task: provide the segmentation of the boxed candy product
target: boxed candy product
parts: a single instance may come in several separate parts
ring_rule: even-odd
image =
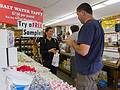
[[[7,81],[7,87],[8,89],[6,90],[28,90],[29,87],[33,79],[33,77],[25,73],[16,71],[15,69],[8,69],[10,70],[6,71]]]
[[[0,58],[1,56],[0,61],[0,68],[6,68],[8,66],[16,66],[18,62],[17,59],[17,48],[13,47],[9,48],[0,48]]]
[[[9,30],[4,30],[0,29],[0,48],[4,48],[13,47],[14,45],[14,32]]]
[[[7,87],[6,82],[6,77],[5,73],[1,68],[0,71],[0,87],[1,85],[0,90],[6,90]]]

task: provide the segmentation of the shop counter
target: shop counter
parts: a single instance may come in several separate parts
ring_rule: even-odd
[[[8,69],[4,72],[0,70],[0,72],[6,73],[0,77],[4,77],[4,81],[3,79],[2,82],[0,78],[0,85],[3,81],[4,82],[6,86],[5,86],[3,90],[14,90],[12,89],[18,90],[17,88],[19,88],[19,90],[75,90],[77,89],[71,85],[70,85],[66,82],[65,82],[59,78],[55,75],[50,72],[50,70],[39,63],[38,63],[34,60],[26,55],[26,54],[19,52],[18,53],[18,66],[12,67],[8,67]],[[23,89],[24,87],[26,89]],[[20,89],[21,87],[22,89]]]
[[[34,60],[23,53],[20,53],[19,51],[18,55],[19,65],[18,67],[26,65],[27,66],[33,67],[31,68],[34,69],[34,67],[36,72],[32,73],[27,72],[27,74],[34,76],[31,86],[32,89],[30,90],[35,90],[34,86],[36,86],[35,83],[38,82],[37,84],[37,87],[42,86],[38,84],[40,83],[39,82],[45,82],[47,83],[42,85],[51,86],[50,87],[52,88],[50,89],[48,86],[49,90],[64,90],[62,89],[72,90],[76,90],[76,88],[70,85],[66,82],[65,82],[59,78],[55,75],[50,72],[50,70],[39,63],[38,63]],[[32,71],[34,71],[33,69]]]
[[[62,51],[60,53],[60,62],[59,69],[63,72],[70,76],[72,75],[71,72],[72,74],[70,61],[72,54],[71,53],[67,53]]]
[[[103,60],[104,67],[103,70],[106,71],[107,71],[108,82],[108,86],[113,86],[114,90],[118,90],[118,82],[120,78],[120,60],[117,58],[112,58],[104,57]]]
[[[103,71],[106,71],[107,72],[108,82],[108,86],[113,86],[114,90],[118,90],[118,82],[120,78],[120,62],[119,58],[111,57],[103,57],[103,65],[104,63]],[[64,72],[71,76],[71,74],[72,72],[68,70],[66,70],[66,68],[62,67],[65,65],[61,65],[65,63],[63,63],[64,61],[65,60],[70,59],[72,55],[70,54],[72,53],[60,52],[61,57],[60,60],[60,64],[59,68]]]

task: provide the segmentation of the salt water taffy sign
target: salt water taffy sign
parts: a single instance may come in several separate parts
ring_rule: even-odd
[[[0,0],[0,22],[3,23],[17,25],[17,20],[21,20],[19,19],[24,20],[31,20],[39,22],[41,22],[42,24],[43,20],[43,10],[41,8],[37,8],[32,6],[30,6],[23,4],[15,2],[8,0]]]

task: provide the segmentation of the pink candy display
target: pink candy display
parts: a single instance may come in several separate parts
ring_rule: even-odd
[[[50,86],[51,84],[52,90],[76,90],[76,88],[71,85],[67,84],[69,83],[60,82],[53,80],[55,81],[49,81]]]

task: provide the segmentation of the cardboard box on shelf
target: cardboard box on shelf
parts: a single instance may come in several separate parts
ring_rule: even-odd
[[[4,48],[0,48],[0,68],[7,68],[7,58],[6,49]]]
[[[1,85],[0,90],[7,90],[7,89],[6,86],[7,88],[6,81],[6,74],[1,68],[0,71],[0,87]]]
[[[8,53],[9,57],[9,66],[16,66],[18,64],[17,55],[17,48],[15,47],[10,47],[12,48],[8,48],[8,51],[9,55]]]
[[[33,77],[23,72],[19,72],[15,70],[17,69],[10,69],[6,71],[7,83],[7,88],[10,88],[6,90],[28,90],[29,86],[31,83],[33,79]],[[1,90],[1,89],[0,88],[0,90]]]
[[[14,47],[14,32],[13,31],[0,29],[0,48],[3,48]]]
[[[7,68],[9,66],[16,66],[18,62],[17,59],[17,48],[16,47],[13,47],[9,48],[0,48],[0,68]]]

